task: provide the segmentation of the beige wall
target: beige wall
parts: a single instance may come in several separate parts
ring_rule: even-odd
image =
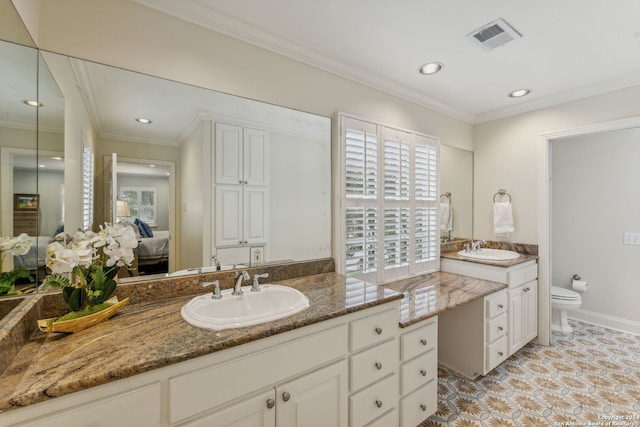
[[[575,273],[589,283],[589,290],[582,295],[582,307],[572,316],[640,334],[640,311],[629,301],[640,301],[640,288],[637,284],[640,273],[640,246],[623,244],[623,232],[640,232],[640,201],[637,184],[640,180],[640,170],[637,163],[640,158],[640,128],[606,132],[563,139],[552,143],[553,174],[552,189],[552,284],[570,289],[570,279]]]
[[[513,198],[514,219],[516,231],[510,237],[509,241],[524,243],[538,243],[538,174],[541,168],[538,164],[539,136],[543,133],[580,127],[597,123],[640,115],[640,85],[631,88],[567,103],[508,118],[476,125],[474,131],[474,238],[501,240],[495,237],[492,227],[492,213],[493,195],[501,188],[506,188]]]
[[[93,1],[79,0],[57,0],[39,2],[38,44],[40,48],[79,57],[246,97],[328,116],[337,111],[343,111],[440,137],[442,143],[468,149],[473,147],[471,125],[356,83],[265,50],[165,15],[126,0]]]

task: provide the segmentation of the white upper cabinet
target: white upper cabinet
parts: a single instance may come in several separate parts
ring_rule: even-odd
[[[223,247],[252,244],[267,242],[269,201],[268,194],[269,172],[268,174],[269,132],[220,123],[215,124],[215,159],[216,171],[215,194],[215,247]]]
[[[216,123],[215,151],[216,177],[216,184],[263,185],[268,185],[268,153],[269,137],[268,132],[220,123]]]

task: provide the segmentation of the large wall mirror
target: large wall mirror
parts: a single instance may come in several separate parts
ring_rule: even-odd
[[[451,212],[451,231],[450,236],[454,239],[471,239],[473,235],[473,152],[455,147],[440,145],[440,164],[441,178],[440,187],[441,191],[440,202],[449,204]],[[449,233],[441,230],[441,236],[449,237]]]
[[[331,119],[48,52],[39,52],[50,72],[40,71],[40,75],[50,75],[57,90],[50,93],[59,102],[47,101],[37,112],[40,120],[45,106],[56,106],[58,129],[44,120],[30,146],[23,140],[17,143],[16,159],[28,160],[27,147],[34,154],[31,170],[43,178],[31,189],[25,188],[29,181],[23,173],[12,178],[15,191],[36,195],[40,189],[39,227],[34,237],[42,252],[61,225],[69,232],[84,227],[83,218],[87,198],[82,187],[83,161],[81,154],[87,148],[92,152],[95,168],[93,196],[94,229],[102,222],[125,221],[134,225],[141,221],[150,227],[152,235],[139,237],[138,268],[131,280],[141,280],[159,274],[191,272],[193,267],[212,267],[217,262],[224,268],[325,258],[331,255]],[[219,147],[220,128],[238,129],[241,158],[256,144],[252,135],[259,133],[267,138],[260,159],[264,181],[254,185],[248,177],[238,186],[224,182],[217,170],[231,169],[235,162],[246,163],[247,159],[235,159]],[[45,155],[47,160],[61,167],[55,180],[47,176],[41,161]],[[221,189],[239,191],[236,206],[221,196]],[[223,215],[238,220],[219,226]],[[239,231],[238,241],[221,238]],[[58,204],[44,205],[44,193]],[[260,189],[260,203],[256,203],[252,190]],[[45,263],[43,251],[37,262],[41,269]],[[255,169],[256,158],[253,154],[248,164]],[[15,70],[16,75],[29,76],[26,72]]]

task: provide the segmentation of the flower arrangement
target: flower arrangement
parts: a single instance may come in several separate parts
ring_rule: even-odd
[[[43,283],[46,287],[62,289],[62,296],[71,310],[77,312],[89,309],[93,306],[102,306],[114,294],[117,285],[115,278],[120,267],[130,267],[134,260],[133,250],[138,244],[135,232],[131,227],[119,223],[112,225],[105,223],[98,232],[89,231],[85,232],[78,231],[72,236],[63,233],[57,236],[55,241],[48,245],[45,263],[51,269],[52,274],[46,277]]]
[[[23,233],[14,238],[0,237],[0,267],[2,264],[7,253],[13,256],[26,255],[31,247],[31,242],[27,233]],[[11,295],[18,295],[21,293],[15,290],[15,283],[18,279],[25,278],[33,283],[34,279],[28,270],[24,267],[20,267],[9,271],[0,273],[0,296]]]

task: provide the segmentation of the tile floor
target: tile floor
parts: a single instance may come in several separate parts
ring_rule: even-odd
[[[552,345],[548,347],[530,343],[486,376],[473,382],[443,367],[439,367],[437,412],[420,426],[426,427],[439,426],[465,427],[470,426],[496,427],[509,426],[640,426],[640,337],[571,320],[574,331],[570,333],[553,332]]]

